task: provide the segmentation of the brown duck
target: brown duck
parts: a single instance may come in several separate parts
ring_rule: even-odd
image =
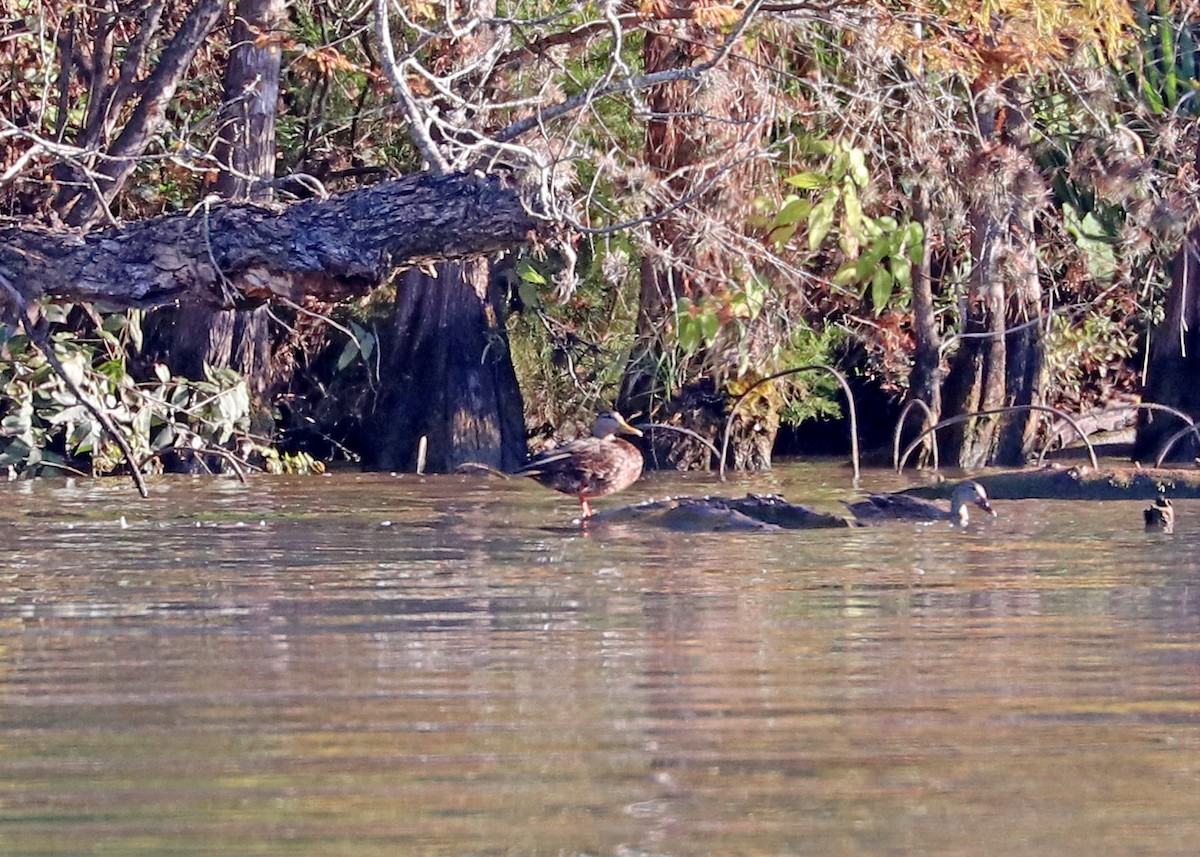
[[[580,499],[584,519],[593,515],[588,500],[618,492],[632,485],[640,477],[643,467],[643,457],[639,449],[617,435],[623,433],[641,436],[642,432],[632,426],[617,411],[606,411],[597,416],[590,437],[575,440],[537,455],[515,473],[533,478],[542,485]]]
[[[966,526],[969,516],[968,505],[972,504],[994,516],[995,512],[990,504],[986,491],[979,482],[967,481],[957,486],[952,494],[950,510],[946,510],[930,501],[903,494],[871,494],[865,500],[846,504],[856,517],[863,520],[950,520]]]

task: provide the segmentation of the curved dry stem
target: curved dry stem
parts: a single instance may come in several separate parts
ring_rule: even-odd
[[[914,407],[922,410],[925,417],[924,426],[931,426],[935,424],[935,417],[931,408],[921,399],[914,398],[908,400],[903,406],[897,419],[893,435],[893,466],[899,471],[899,457],[901,432],[908,414]],[[934,472],[939,469],[938,449],[936,437],[936,432],[932,432],[932,442],[931,447]]]
[[[1190,433],[1196,434],[1197,438],[1200,439],[1200,429],[1193,424],[1185,427],[1172,434],[1163,445],[1155,461],[1155,467],[1161,467],[1166,457],[1181,438]]]
[[[1155,467],[1160,467],[1162,462],[1178,440],[1190,432],[1195,432],[1200,440],[1200,430],[1189,415],[1175,408],[1162,404],[1150,402],[1142,402],[1131,405],[1136,410],[1161,411],[1176,416],[1187,425],[1169,438],[1164,444],[1155,462]],[[1039,467],[1044,461],[1045,456],[1049,449],[1049,442],[1042,449],[1037,460]],[[1052,426],[1051,436],[1054,435],[1057,425]]]
[[[1091,465],[1098,470],[1099,464],[1093,445],[1073,417],[1058,409],[1043,405],[1026,404],[1028,405],[1015,405],[999,408],[981,410],[959,415],[945,419],[925,430],[906,447],[897,465],[897,471],[901,472],[909,457],[925,437],[939,429],[960,423],[979,416],[1010,413],[1029,410],[1053,414],[1065,421],[1073,428],[1087,448]]]
[[[756,382],[741,394],[735,400],[726,421],[719,458],[719,478],[724,482],[728,447],[733,421],[739,407],[749,394],[762,385],[785,376],[807,371],[823,370],[832,374],[841,386],[847,399],[850,422],[850,437],[854,485],[858,484],[860,476],[860,460],[858,444],[858,429],[856,407],[851,389],[844,375],[835,369],[825,364],[810,364],[772,374]]]

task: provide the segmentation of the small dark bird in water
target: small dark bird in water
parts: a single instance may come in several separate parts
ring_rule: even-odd
[[[1170,500],[1164,496],[1160,495],[1154,504],[1143,511],[1146,531],[1154,531],[1168,533],[1173,533],[1174,521],[1174,510]]]
[[[617,435],[623,433],[641,436],[642,432],[632,426],[617,411],[606,411],[597,416],[590,437],[579,439],[538,454],[515,474],[530,477],[547,487],[579,498],[584,519],[593,515],[588,500],[618,492],[632,485],[640,477],[643,467],[643,456],[638,448]]]
[[[972,504],[994,516],[995,512],[990,504],[986,491],[979,482],[969,481],[957,486],[952,494],[950,510],[946,510],[930,501],[903,494],[871,494],[864,500],[846,504],[856,517],[863,520],[881,520],[885,519],[934,521],[939,520],[951,520],[966,526],[969,518],[968,505]]]

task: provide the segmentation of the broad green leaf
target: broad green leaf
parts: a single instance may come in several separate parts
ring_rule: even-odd
[[[807,218],[812,209],[812,204],[808,199],[792,198],[778,213],[772,221],[772,228],[791,226],[800,222]]]
[[[860,256],[856,264],[856,279],[860,282],[865,282],[871,279],[880,266],[883,259],[889,252],[891,243],[887,236],[881,236],[875,240],[867,251]]]
[[[715,340],[720,328],[720,321],[715,311],[706,311],[698,318],[700,330],[706,345],[711,345]]]
[[[869,181],[869,174],[866,166],[864,153],[861,149],[855,148],[848,150],[849,174],[853,181],[860,187],[866,187]]]
[[[155,436],[151,443],[150,447],[152,451],[157,452],[172,446],[175,440],[175,430],[173,426],[168,425],[161,429]]]
[[[905,253],[912,264],[919,264],[924,256],[924,230],[917,221],[909,221],[904,228],[904,239]]]
[[[912,265],[906,256],[900,254],[890,257],[891,272],[896,285],[903,291],[907,291],[911,289],[912,285]]]
[[[881,266],[875,269],[871,282],[871,290],[872,302],[876,316],[881,314],[891,297],[893,290],[894,282],[892,274],[885,267]]]
[[[785,183],[798,188],[811,190],[823,188],[827,186],[829,182],[829,178],[827,175],[813,172],[803,172],[784,178]]]
[[[336,364],[336,371],[341,371],[351,364],[360,353],[360,349],[354,340],[348,340],[345,345],[340,355]]]
[[[527,260],[522,260],[519,264],[517,270],[518,275],[522,280],[537,285],[547,285],[547,279]]]
[[[843,263],[831,279],[832,284],[845,288],[861,281],[857,271],[857,264],[853,261]]]
[[[809,217],[809,224],[808,244],[810,251],[816,252],[832,228],[834,221],[835,210],[838,197],[836,191],[829,191],[823,198],[819,204],[814,207]]]

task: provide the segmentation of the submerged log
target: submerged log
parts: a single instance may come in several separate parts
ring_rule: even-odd
[[[1067,468],[1049,466],[1042,468],[979,474],[972,477],[983,485],[991,499],[1144,500],[1154,499],[1163,494],[1176,498],[1200,498],[1200,469],[1146,469],[1135,467],[1120,467],[1095,469],[1083,466]],[[908,489],[902,493],[929,498],[950,497],[957,483],[949,481],[939,484]]]
[[[788,529],[843,528],[854,526],[846,517],[812,511],[801,506],[790,503],[780,496],[747,494],[745,498],[707,497],[702,498],[684,497],[654,500],[600,512],[587,520],[598,524],[629,522],[659,526],[673,531],[692,532],[757,531],[773,532]]]

